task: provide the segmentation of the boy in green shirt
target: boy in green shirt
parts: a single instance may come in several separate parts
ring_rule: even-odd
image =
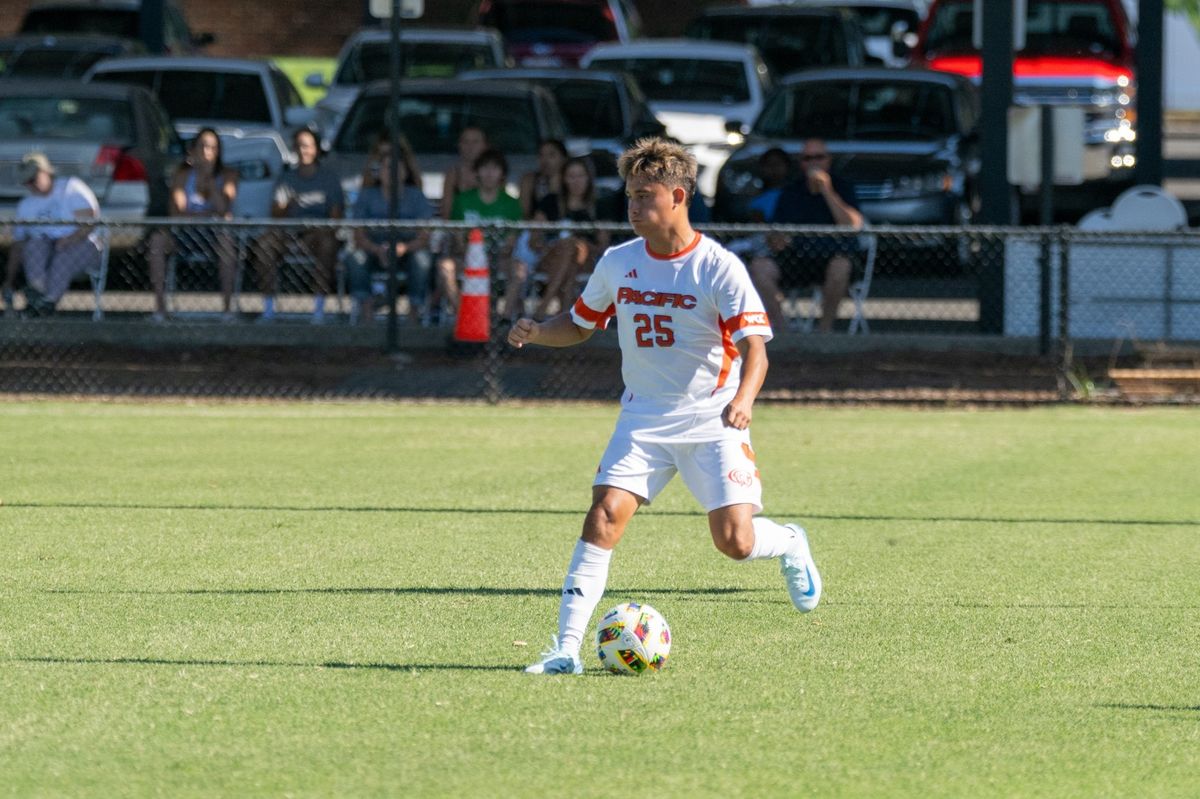
[[[491,221],[522,221],[523,213],[520,201],[506,192],[507,160],[499,150],[487,149],[476,159],[475,167],[479,187],[459,193],[453,199],[450,220],[474,222],[482,224]],[[504,272],[509,284],[509,295],[519,295],[519,286],[525,282],[527,267],[511,258],[516,236],[515,231],[484,228],[490,268],[495,272]],[[466,237],[461,233],[455,237],[451,251],[456,257],[442,258],[438,270],[438,283],[443,296],[456,314],[459,306],[460,296],[458,285],[459,264],[464,253]],[[508,316],[520,315],[521,308],[505,308]]]

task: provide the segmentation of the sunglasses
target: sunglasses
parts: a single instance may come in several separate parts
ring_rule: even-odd
[[[829,158],[829,153],[823,153],[821,154],[806,154],[802,155],[800,160],[804,162],[808,162],[824,160]]]

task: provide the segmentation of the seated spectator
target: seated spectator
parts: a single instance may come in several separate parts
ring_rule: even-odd
[[[354,239],[357,250],[348,257],[348,280],[354,304],[352,320],[362,324],[369,324],[374,318],[376,292],[372,284],[372,274],[388,270],[389,247],[393,234],[387,227],[355,228]],[[421,321],[432,271],[432,256],[429,250],[429,230],[400,230],[395,234],[396,242],[397,273],[406,273],[410,323]],[[384,140],[377,142],[370,155],[361,190],[352,211],[353,218],[360,220],[387,219],[392,170],[390,143]],[[413,152],[407,142],[400,139],[400,158],[396,166],[400,188],[395,218],[401,220],[427,220],[433,217],[433,208],[420,187],[420,175]]]
[[[101,256],[101,245],[96,228],[88,226],[59,225],[49,226],[18,226],[13,231],[14,242],[10,251],[3,293],[6,311],[14,313],[13,296],[16,275],[23,269],[25,280],[26,317],[51,316],[74,276],[98,268]],[[94,194],[84,181],[75,177],[56,178],[54,167],[42,152],[30,152],[23,156],[17,169],[17,179],[30,193],[19,201],[15,214],[16,220],[48,220],[93,219],[99,217],[99,205]]]
[[[477,188],[475,164],[480,155],[489,148],[488,136],[482,128],[469,124],[461,130],[457,141],[458,159],[445,173],[440,209],[440,218],[449,219],[452,212],[454,200],[458,194]]]
[[[338,176],[321,164],[319,143],[315,133],[308,129],[300,129],[293,135],[293,145],[298,157],[297,166],[282,173],[274,188],[271,214],[273,218],[300,220],[342,219],[344,215],[344,196]],[[315,261],[315,295],[312,323],[323,324],[326,297],[331,291],[335,277],[339,245],[335,229],[326,227],[295,230],[270,229],[257,243],[257,262],[260,285],[264,294],[263,307],[259,322],[271,322],[275,316],[275,296],[278,289],[279,261],[286,251],[289,237],[296,237],[304,249]]]
[[[562,169],[568,157],[565,145],[557,139],[548,139],[541,142],[538,149],[538,160],[536,169],[523,175],[519,187],[519,197],[526,219],[534,219],[535,213],[539,206],[549,197],[560,194],[562,189],[561,182]]]
[[[763,188],[748,204],[750,221],[756,223],[765,223],[772,219],[780,196],[787,183],[791,169],[791,160],[783,149],[778,147],[771,147],[761,154],[758,163],[758,172]]]
[[[168,216],[232,220],[232,208],[237,195],[237,173],[223,165],[220,138],[213,128],[202,128],[192,141],[187,160],[174,172],[168,202]],[[181,228],[170,234],[164,229],[155,230],[150,237],[148,258],[151,282],[155,295],[155,312],[150,319],[162,322],[167,318],[165,287],[166,261],[171,254],[188,255],[215,262],[218,266],[224,321],[234,320],[231,304],[237,266],[236,245],[232,234],[224,230]]]
[[[772,234],[767,237],[768,254],[754,258],[750,265],[751,276],[764,302],[773,326],[783,330],[782,290],[820,284],[822,288],[822,314],[817,328],[822,332],[831,332],[842,299],[846,296],[859,251],[857,236],[799,235],[789,239],[788,235]],[[853,185],[830,172],[832,161],[824,140],[813,138],[805,141],[799,158],[803,177],[781,191],[771,222],[779,224],[837,225],[860,231],[864,224]]]
[[[589,273],[600,255],[609,245],[611,237],[609,231],[572,231],[555,238],[548,246],[541,262],[541,270],[548,279],[535,314],[542,319],[549,314],[552,304],[557,300],[559,312],[568,309],[575,300],[577,279],[582,274]],[[567,161],[563,167],[561,181],[563,189],[556,211],[561,220],[578,223],[593,223],[599,220],[593,178],[588,160],[581,158],[574,158]]]
[[[455,198],[449,219],[455,221],[466,221],[480,224],[488,222],[521,222],[523,217],[520,201],[506,192],[507,160],[501,151],[489,148],[476,159],[476,179],[479,187],[460,194]],[[512,258],[516,235],[513,231],[484,228],[490,266],[494,274],[501,274],[507,279],[510,289],[516,284],[517,298],[528,275],[528,267]],[[448,304],[456,314],[459,303],[457,258],[464,254],[466,237],[460,232],[454,239],[450,254],[439,262],[437,275],[438,285]],[[505,312],[510,315],[519,311],[516,307],[506,307]]]

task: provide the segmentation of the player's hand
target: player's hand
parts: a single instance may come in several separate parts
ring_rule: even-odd
[[[510,329],[507,338],[508,344],[519,349],[527,343],[532,343],[536,334],[538,324],[531,319],[527,318],[519,318]]]
[[[740,401],[736,399],[725,407],[722,414],[722,420],[725,425],[740,430],[745,430],[750,426],[752,415],[752,409],[750,404]]]

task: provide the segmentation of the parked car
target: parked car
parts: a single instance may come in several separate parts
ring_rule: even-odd
[[[75,176],[85,181],[97,197],[104,219],[133,220],[166,214],[170,177],[185,152],[166,112],[152,94],[139,87],[124,85],[88,85],[76,81],[11,79],[0,81],[0,218],[13,219],[18,201],[29,192],[17,182],[17,168],[23,155],[34,149],[45,153],[60,176]],[[134,228],[117,229],[126,237],[113,237],[113,248],[131,247],[140,236]]]
[[[711,198],[715,192],[717,172],[730,151],[728,125],[748,129],[761,110],[770,85],[767,67],[754,47],[742,44],[674,39],[647,39],[627,44],[601,44],[589,51],[580,62],[583,67],[625,71],[632,75],[646,95],[655,114],[664,124],[669,135],[690,147],[700,166],[698,185],[705,196]]]
[[[314,116],[312,109],[305,106],[296,88],[282,71],[269,62],[228,58],[151,56],[136,58],[109,59],[98,63],[83,76],[86,82],[126,83],[143,86],[153,92],[167,109],[180,135],[190,138],[200,127],[211,126],[219,130],[266,128],[288,135],[296,129],[312,123]]]
[[[1081,211],[1109,201],[1131,183],[1136,162],[1136,95],[1135,56],[1132,29],[1121,0],[1027,0],[1025,47],[1013,55],[1013,102],[1021,106],[1084,106],[1084,185],[1055,191],[1057,205]],[[982,75],[982,59],[972,40],[974,15],[972,0],[935,0],[920,32],[912,63],[964,75],[978,83]],[[1019,187],[1022,208],[1032,213],[1039,200],[1039,186]]]
[[[684,32],[687,38],[745,43],[756,47],[774,76],[779,77],[801,69],[841,66],[864,66],[873,60],[866,51],[863,33],[856,16],[848,9],[785,4],[746,7],[732,6],[715,6],[706,8],[688,24]]]
[[[570,135],[585,140],[590,151],[598,190],[602,192],[616,192],[622,190],[623,184],[617,172],[616,162],[621,153],[635,140],[642,136],[666,136],[666,128],[655,115],[635,79],[627,73],[593,69],[565,68],[511,68],[472,71],[459,74],[459,80],[487,80],[509,82],[519,81],[544,87],[551,92],[566,122]]]
[[[978,207],[977,182],[980,166],[978,142],[979,97],[974,85],[960,76],[923,70],[898,70],[875,68],[815,70],[795,74],[782,81],[742,146],[728,159],[719,177],[714,216],[720,220],[745,221],[750,218],[746,203],[762,188],[756,170],[759,157],[769,147],[781,147],[791,155],[799,152],[806,137],[822,137],[836,160],[837,171],[855,184],[864,216],[871,222],[891,224],[967,224]]]
[[[250,131],[234,130],[219,134],[221,141],[223,163],[238,173],[238,191],[232,210],[235,217],[260,219],[269,217],[275,184],[280,175],[296,160],[289,143],[277,131],[262,129]]]
[[[496,30],[485,28],[438,28],[404,25],[399,32],[402,78],[449,78],[467,70],[506,66],[507,62],[502,38]],[[359,89],[371,81],[389,78],[390,71],[390,30],[377,28],[359,30],[345,42],[339,54],[332,82],[327,84],[320,72],[309,74],[304,81],[311,88],[327,88],[327,93],[316,105],[316,123],[323,136],[330,137],[342,116],[352,103]]]
[[[463,127],[470,125],[484,128],[493,146],[505,154],[508,162],[509,190],[516,194],[516,183],[522,174],[536,168],[538,143],[547,138],[565,140],[571,155],[586,155],[586,142],[569,137],[566,123],[549,91],[536,85],[448,79],[406,80],[399,104],[399,126],[414,150],[423,175],[423,191],[435,203],[440,200],[445,171],[457,160],[457,139]],[[349,207],[360,188],[360,178],[371,144],[386,131],[385,114],[389,101],[389,81],[378,81],[364,87],[345,116],[333,140],[326,161],[341,176]]]
[[[147,47],[143,30],[143,3],[139,0],[51,0],[32,4],[26,12],[18,29],[21,34],[95,34],[118,37]],[[180,6],[171,0],[162,0],[162,23],[161,38],[165,53],[180,55],[190,54],[216,40],[212,33],[192,33]]]
[[[599,42],[628,42],[641,36],[641,19],[632,0],[481,0],[474,18],[479,24],[497,29],[504,38],[509,54],[517,64],[531,67],[574,66],[590,47]]]
[[[885,66],[902,67],[908,63],[908,54],[917,41],[917,34],[925,12],[926,0],[850,0],[844,3],[833,0],[815,0],[819,4],[851,10],[857,16],[864,36],[864,44],[868,54],[879,59]]]
[[[27,34],[0,39],[0,78],[57,78],[78,79],[93,65],[102,59],[142,53],[143,49],[138,42],[125,38],[87,34]]]

